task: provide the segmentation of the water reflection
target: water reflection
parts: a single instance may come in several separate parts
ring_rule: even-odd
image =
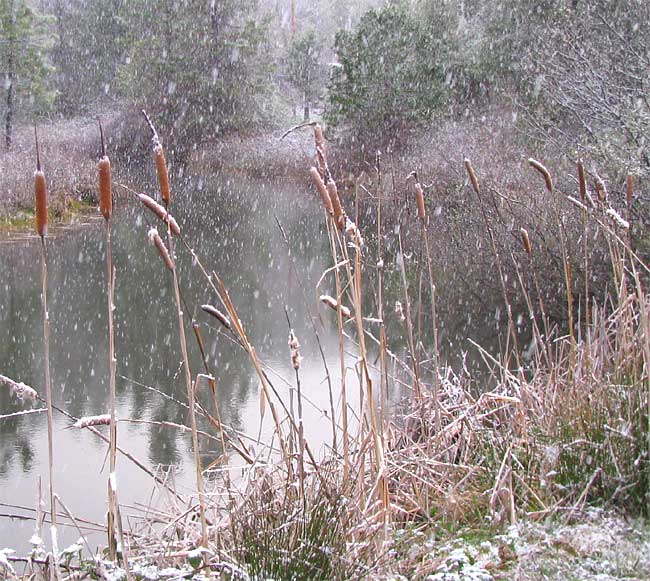
[[[319,293],[333,293],[329,280],[318,290],[316,284],[324,270],[331,267],[322,211],[314,196],[297,184],[252,182],[237,178],[215,179],[211,188],[189,182],[175,197],[173,210],[185,237],[226,283],[252,344],[273,370],[269,372],[279,392],[286,398],[294,382],[287,344],[286,306],[304,356],[301,379],[309,404],[304,414],[314,449],[329,441],[329,397],[317,345],[303,301],[303,292],[316,314]],[[115,320],[116,339],[118,416],[143,422],[119,424],[120,444],[151,467],[175,466],[177,487],[192,486],[190,439],[162,422],[187,424],[186,400],[171,277],[145,236],[152,218],[135,204],[122,204],[114,217],[113,258],[116,269]],[[102,220],[89,225],[51,238],[48,249],[50,279],[51,363],[54,403],[77,417],[108,412],[108,347],[105,284],[105,246]],[[0,245],[0,372],[42,391],[43,359],[38,242],[34,241]],[[178,243],[181,290],[190,312],[185,314],[200,324],[210,369],[217,379],[217,395],[222,421],[234,429],[256,434],[259,421],[258,382],[244,353],[198,305],[217,302],[209,285],[194,266],[188,252]],[[107,446],[90,434],[67,429],[71,422],[57,413],[55,431],[56,478],[60,495],[76,514],[103,521],[106,475],[101,475]],[[44,413],[0,420],[0,502],[34,506],[36,475],[46,475],[47,457]],[[404,296],[396,271],[394,224],[386,222],[386,318],[392,350],[398,352],[406,345],[406,328],[389,306]],[[142,502],[152,487],[151,478],[120,457],[118,465],[122,503]],[[462,313],[440,308],[441,339],[452,355],[466,336],[473,310],[465,304]],[[338,342],[334,316],[328,310],[316,322],[337,388]],[[33,524],[3,522],[0,528],[0,546],[9,545],[24,552]],[[369,231],[366,262],[365,315],[376,316],[374,292],[374,240]],[[26,407],[0,388],[0,413],[8,414]],[[192,373],[204,371],[200,353],[188,328]],[[207,463],[220,453],[217,441],[203,439],[201,453]],[[430,321],[416,314],[418,334],[423,344],[430,344]],[[417,292],[419,271],[408,267],[412,293]],[[208,389],[198,395],[207,409],[214,409]],[[353,402],[359,393],[350,371],[349,400]],[[290,254],[275,219],[280,221],[291,243]],[[403,232],[412,242],[413,252],[417,252],[416,232]],[[76,531],[63,532],[63,543],[76,540]],[[364,226],[371,227],[372,213],[363,214]],[[422,302],[427,312],[426,284]]]

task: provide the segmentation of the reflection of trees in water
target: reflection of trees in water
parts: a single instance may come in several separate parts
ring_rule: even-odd
[[[320,208],[306,192],[286,184],[251,187],[240,180],[218,190],[176,195],[174,213],[208,269],[217,271],[227,285],[251,341],[264,359],[271,355],[288,356],[284,304],[288,306],[292,322],[304,344],[313,336],[304,312],[300,283],[291,276],[288,254],[273,215],[277,213],[290,239],[293,256],[310,300],[315,295],[314,284],[327,265],[327,245]],[[126,207],[116,214],[113,232],[113,258],[116,269],[115,321],[118,374],[134,381],[117,378],[118,414],[128,414],[131,418],[187,424],[185,408],[137,384],[148,385],[182,402],[186,401],[171,280],[155,251],[147,244],[147,223],[153,220],[139,207]],[[107,412],[108,386],[108,354],[104,242],[100,225],[69,232],[49,242],[49,295],[51,322],[53,395],[56,402],[77,417]],[[29,243],[16,245],[0,257],[0,271],[6,274],[0,287],[0,370],[39,389],[43,374],[38,256],[37,247]],[[215,375],[221,418],[225,424],[241,430],[243,405],[257,393],[258,386],[248,357],[200,308],[200,304],[218,302],[182,246],[177,242],[181,288],[189,309],[186,319],[192,374],[205,371],[190,325],[192,316],[200,323],[211,372]],[[149,459],[156,464],[178,464],[190,446],[190,438],[171,428],[148,424],[142,428],[149,448]],[[29,440],[37,419],[28,418],[0,422],[2,469],[7,470],[18,449],[29,464]],[[0,413],[9,413],[24,407],[0,390]],[[205,383],[199,396],[206,409],[214,413],[212,397]],[[218,449],[218,443],[207,439],[201,450],[207,462]],[[202,427],[215,434],[214,427],[204,423]],[[194,198],[190,205],[183,197]]]

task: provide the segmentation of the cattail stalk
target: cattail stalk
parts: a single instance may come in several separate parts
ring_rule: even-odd
[[[585,351],[587,369],[591,368],[591,352],[590,345],[591,339],[590,320],[590,312],[591,308],[589,290],[589,267],[588,226],[588,215],[586,210],[582,210],[583,234],[584,274],[584,291],[585,295],[584,304],[584,327],[585,339],[587,347]],[[587,191],[586,176],[583,162],[580,159],[577,164],[580,199],[586,207],[588,201],[593,208],[593,200]]]
[[[106,286],[108,317],[109,360],[109,391],[110,421],[109,446],[109,463],[110,469],[107,489],[108,493],[108,510],[107,527],[109,558],[115,562],[117,555],[117,538],[119,537],[122,550],[122,561],[128,581],[131,577],[128,561],[128,555],[120,512],[117,488],[117,476],[116,472],[117,452],[116,383],[116,370],[117,362],[115,354],[114,327],[114,319],[113,315],[114,307],[115,273],[112,260],[111,229],[112,206],[111,167],[110,161],[106,153],[103,128],[99,121],[101,152],[101,157],[98,163],[98,174],[100,201],[100,210],[105,220],[106,244]]]
[[[344,229],[346,221],[346,216],[341,204],[336,183],[335,181],[330,179],[327,183],[326,187],[332,204],[334,221],[337,227],[341,231]]]
[[[628,243],[631,249],[632,247],[632,223],[631,218],[633,196],[634,184],[632,175],[628,174],[626,178],[626,208],[628,228]]]
[[[500,255],[497,248],[496,241],[492,227],[487,215],[483,201],[480,188],[480,184],[472,165],[469,159],[465,159],[464,164],[479,202],[479,207],[489,236],[499,275],[503,295],[508,317],[509,335],[508,343],[511,337],[512,338],[514,350],[518,368],[522,369],[520,358],[517,335],[512,313],[512,309]],[[508,345],[505,350],[508,351]]]
[[[40,238],[41,276],[42,289],[41,294],[43,326],[44,361],[45,383],[47,414],[48,462],[51,529],[52,550],[54,558],[54,578],[60,579],[60,573],[58,561],[57,517],[55,495],[54,463],[53,418],[52,388],[50,370],[50,335],[49,314],[47,304],[48,275],[46,250],[47,218],[47,190],[45,177],[41,167],[38,134],[35,127],[35,134],[37,166],[34,178],[35,188],[35,199],[36,229]]]
[[[178,319],[179,337],[182,354],[185,381],[187,393],[191,428],[197,490],[199,498],[199,508],[201,528],[201,546],[207,546],[207,535],[206,502],[198,439],[198,434],[196,418],[195,387],[192,381],[184,324],[184,316],[178,276],[174,256],[171,219],[167,220],[169,252],[165,247],[155,228],[150,229],[150,238],[156,246],[167,267],[172,273],[174,292]],[[154,126],[144,110],[142,112],[152,132],[152,136],[161,197],[168,212],[171,198],[166,164],[161,144]]]
[[[436,433],[440,433],[441,425],[441,415],[439,395],[440,391],[439,367],[440,367],[438,332],[437,322],[436,289],[432,259],[427,229],[426,214],[423,189],[420,183],[416,181],[415,185],[416,199],[416,203],[421,224],[421,233],[423,240],[424,238],[430,287],[430,295],[432,314],[433,348],[433,398],[435,409],[435,425]]]
[[[571,353],[572,362],[575,355],[575,328],[573,318],[573,302],[572,279],[571,267],[568,259],[567,244],[566,242],[567,238],[565,232],[564,223],[559,211],[556,206],[554,200],[550,200],[555,209],[556,219],[560,233],[560,238],[562,251],[565,282],[567,293],[567,309],[569,329],[572,344]],[[528,162],[530,166],[543,176],[546,188],[549,194],[553,195],[554,191],[553,184],[549,171],[545,166],[533,158],[529,158]]]
[[[165,154],[158,134],[151,120],[145,111],[141,110],[144,116],[146,121],[149,126],[152,133],[152,140],[155,163],[161,198],[165,207],[168,208],[171,198],[171,193],[167,165]]]
[[[324,207],[328,214],[328,215],[333,216],[334,214],[333,204],[326,186],[318,170],[314,166],[310,170],[310,174],[318,192]]]
[[[388,416],[388,371],[386,358],[387,346],[387,339],[384,319],[383,290],[383,273],[384,267],[382,243],[382,200],[384,193],[381,166],[381,153],[377,150],[376,159],[376,167],[378,183],[377,210],[377,297],[378,317],[380,321],[379,341],[380,381],[381,423],[382,434],[385,446],[388,426],[387,420]]]

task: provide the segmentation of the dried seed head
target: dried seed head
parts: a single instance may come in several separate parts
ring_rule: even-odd
[[[424,193],[421,185],[418,181],[415,184],[415,190],[416,202],[419,218],[424,224],[426,219],[426,214],[424,197]]]
[[[335,311],[339,310],[339,304],[336,299],[328,295],[321,295],[319,300]],[[351,313],[349,308],[344,305],[341,305],[341,312],[344,317],[349,318],[351,317]]]
[[[103,156],[98,163],[99,186],[100,202],[99,207],[102,214],[106,220],[110,220],[112,213],[112,201],[111,178],[111,166],[109,158],[107,156]]]
[[[353,245],[360,249],[364,247],[364,241],[358,228],[353,221],[346,217],[345,222],[345,233],[349,236],[351,240]]]
[[[527,254],[531,255],[532,253],[532,248],[527,230],[523,228],[520,228],[520,232],[524,248]]]
[[[316,153],[318,164],[318,169],[321,175],[321,176],[325,176],[325,168],[327,164],[327,157],[326,146],[322,128],[320,124],[316,124],[314,127],[314,135],[315,141]]]
[[[156,165],[158,181],[161,197],[165,206],[168,206],[170,201],[171,195],[166,159],[162,145],[158,142],[154,148],[154,154]]]
[[[41,167],[38,134],[35,126],[34,128],[37,161],[37,165],[34,177],[35,199],[35,214],[36,228],[37,232],[41,238],[45,237],[47,233],[48,216],[47,207],[47,190],[45,177]]]
[[[201,309],[215,318],[228,330],[231,330],[231,324],[227,316],[220,311],[215,307],[209,304],[201,305]]]
[[[400,321],[405,321],[405,317],[402,303],[400,301],[396,301],[395,303],[394,310],[395,313],[398,317]]]
[[[595,183],[595,188],[600,202],[605,203],[607,202],[608,196],[607,190],[604,181],[596,174]]]
[[[533,158],[528,158],[528,164],[541,174],[544,178],[546,187],[549,193],[553,193],[553,185],[551,177],[549,172],[545,166]]]
[[[291,328],[290,332],[288,344],[290,349],[291,361],[292,366],[295,371],[299,369],[302,358],[299,352],[300,345],[292,329]]]
[[[0,384],[4,384],[8,386],[11,393],[23,401],[28,400],[35,401],[38,396],[37,392],[29,386],[21,382],[17,382],[5,376],[0,375]]]
[[[168,250],[161,238],[156,228],[152,227],[148,232],[148,237],[150,242],[158,249],[159,253],[165,264],[170,271],[174,271],[174,266]]]
[[[582,160],[578,160],[578,176],[580,196],[582,202],[585,203],[587,195],[587,191],[585,173],[584,166]]]
[[[469,159],[465,158],[464,163],[467,172],[474,190],[478,195],[480,192],[480,186],[479,181]]]
[[[93,416],[88,416],[80,418],[71,426],[77,428],[83,428],[96,426],[103,425],[111,425],[111,416],[108,414],[101,415]]]
[[[47,191],[46,182],[44,174],[41,170],[36,170],[34,175],[35,199],[35,207],[36,229],[38,234],[43,238],[46,236],[47,232],[48,219],[47,198]]]
[[[159,204],[149,196],[145,194],[137,194],[138,197],[143,205],[153,213],[161,220],[167,224],[168,219],[171,232],[176,235],[180,235],[180,229],[175,219],[167,211],[164,207]]]
[[[332,179],[327,184],[327,190],[332,204],[334,220],[339,230],[343,231],[346,221],[346,216],[341,205],[336,184]]]
[[[618,227],[626,230],[629,229],[629,224],[627,220],[623,219],[621,215],[613,208],[608,208],[606,211],[606,215],[608,215]]]
[[[334,213],[332,202],[326,187],[319,172],[315,167],[310,167],[310,174],[320,196],[323,205],[330,216]]]

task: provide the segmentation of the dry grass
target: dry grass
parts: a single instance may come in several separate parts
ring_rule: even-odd
[[[224,310],[207,304],[204,309],[224,323],[224,329],[247,354],[259,382],[260,416],[271,413],[275,438],[255,453],[195,396],[202,378],[218,377],[218,370],[206,369],[192,385],[185,340],[180,291],[171,244],[165,263],[173,274],[186,379],[194,451],[198,452],[198,432],[194,415],[200,416],[242,461],[241,480],[233,483],[229,466],[215,468],[220,475],[209,494],[203,491],[201,460],[195,453],[198,504],[172,504],[142,524],[146,534],[129,538],[131,572],[172,567],[181,575],[196,573],[232,579],[357,579],[419,574],[421,564],[402,554],[395,532],[409,527],[430,536],[468,525],[497,532],[506,524],[554,517],[570,520],[592,503],[644,514],[650,503],[650,304],[644,289],[650,271],[631,244],[625,224],[613,207],[618,198],[601,194],[600,202],[588,207],[576,196],[564,194],[587,187],[558,178],[538,162],[532,165],[543,177],[547,192],[531,184],[530,173],[520,176],[522,193],[512,194],[520,185],[496,186],[501,167],[457,162],[455,196],[446,207],[455,225],[489,249],[483,253],[465,239],[456,251],[499,268],[486,268],[473,283],[480,286],[489,274],[508,308],[515,288],[537,332],[530,368],[522,369],[513,316],[509,311],[511,343],[498,358],[476,346],[495,378],[490,389],[477,393],[468,372],[456,374],[442,365],[424,367],[424,361],[436,360],[437,340],[416,346],[411,303],[422,303],[409,279],[399,236],[402,284],[410,339],[408,353],[401,358],[389,349],[391,337],[381,334],[378,377],[402,386],[405,395],[400,411],[392,417],[382,405],[384,385],[377,394],[364,317],[375,315],[367,294],[369,264],[384,264],[381,246],[376,257],[350,216],[358,216],[360,191],[380,193],[370,199],[407,207],[398,187],[386,196],[378,159],[372,183],[356,184],[354,206],[342,196],[337,209],[333,196],[336,190],[321,135],[316,131],[319,168],[310,170],[322,201],[332,265],[324,274],[336,295],[322,299],[336,313],[342,370],[346,351],[354,353],[360,390],[359,408],[348,406],[344,372],[340,384],[341,407],[333,420],[333,447],[327,455],[317,456],[302,433],[302,414],[281,398],[247,334],[223,280],[209,270],[183,237],[178,237]],[[576,333],[547,332],[550,325],[535,271],[553,256],[563,294],[570,296],[583,278],[566,274],[576,268],[590,281],[606,275],[613,290],[606,300],[592,300],[589,318],[573,317],[572,304],[556,320],[571,318]],[[435,222],[435,188],[419,182],[415,192],[404,190],[418,210],[399,219],[416,224],[426,243],[433,329],[436,338],[436,296],[434,276],[444,276],[449,266],[435,261],[448,229]],[[591,271],[595,247],[583,248],[577,240],[587,234],[598,237],[601,253],[610,258],[605,273]],[[94,573],[107,579],[115,564],[95,562]],[[377,239],[391,226],[377,219]],[[536,199],[533,209],[521,204],[527,194]],[[298,361],[297,340],[290,343],[293,361]],[[294,365],[297,388],[300,394],[299,365]],[[479,132],[470,136],[475,143],[487,137]],[[539,208],[539,221],[529,218]],[[343,319],[351,319],[344,334]]]

